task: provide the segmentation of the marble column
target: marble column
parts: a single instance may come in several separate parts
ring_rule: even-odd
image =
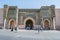
[[[4,30],[6,26],[6,17],[4,20]]]
[[[42,25],[44,29],[44,21],[42,16]]]
[[[55,26],[55,17],[53,17],[53,23],[54,29],[56,29]]]
[[[21,24],[23,24],[23,16],[21,16]]]
[[[10,7],[8,7],[3,10],[7,13],[6,14],[4,21],[4,29],[6,29],[7,25],[7,19],[8,9]]]
[[[38,26],[37,22],[38,24],[38,16],[36,16],[36,23]]]
[[[17,11],[16,16],[16,25],[15,25],[17,28],[18,24],[18,8],[15,10]]]

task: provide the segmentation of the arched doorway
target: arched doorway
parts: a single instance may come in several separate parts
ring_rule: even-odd
[[[14,20],[11,20],[10,23],[10,30],[13,26],[13,29],[15,25],[14,24]]]
[[[50,30],[49,23],[48,19],[47,21],[46,19],[44,22],[44,29],[49,30]]]
[[[26,21],[26,28],[29,27],[31,29],[33,29],[33,21],[29,19]]]

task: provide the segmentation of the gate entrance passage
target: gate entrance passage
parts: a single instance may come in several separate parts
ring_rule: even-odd
[[[29,19],[29,20],[26,21],[26,28],[29,27],[31,29],[33,29],[33,21]]]

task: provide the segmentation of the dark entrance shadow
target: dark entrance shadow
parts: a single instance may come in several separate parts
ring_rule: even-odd
[[[26,27],[24,28],[32,30],[33,28],[33,21],[29,19],[29,20],[26,21]]]

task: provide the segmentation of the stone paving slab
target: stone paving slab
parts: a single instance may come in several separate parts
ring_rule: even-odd
[[[60,40],[60,31],[52,30],[47,30],[49,31],[43,30],[45,31],[40,31],[39,34],[37,30],[20,30],[11,32],[10,30],[0,30],[0,40]]]

